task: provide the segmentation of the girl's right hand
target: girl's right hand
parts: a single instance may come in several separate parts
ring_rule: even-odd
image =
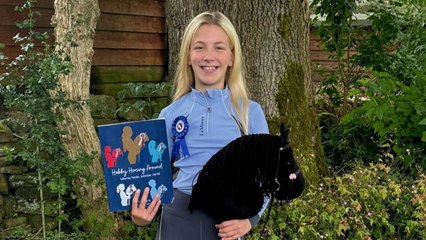
[[[145,207],[147,200],[149,192],[149,188],[147,187],[143,190],[143,194],[140,202],[138,202],[140,192],[139,188],[135,193],[132,201],[131,216],[132,221],[137,225],[141,226],[145,226],[149,225],[155,216],[161,204],[161,202],[159,199],[159,195],[157,194],[149,205],[149,206]]]

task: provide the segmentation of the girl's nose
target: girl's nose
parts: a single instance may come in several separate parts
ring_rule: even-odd
[[[213,60],[213,58],[210,54],[206,54],[203,59],[203,60],[208,61]]]
[[[208,60],[213,60],[213,56],[211,50],[207,50],[205,53],[203,60],[210,61]]]

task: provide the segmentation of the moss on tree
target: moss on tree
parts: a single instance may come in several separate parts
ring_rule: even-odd
[[[304,67],[300,63],[290,62],[284,75],[278,83],[278,88],[276,97],[276,101],[279,113],[279,117],[270,121],[271,132],[278,132],[279,123],[284,123],[290,130],[290,143],[292,146],[297,160],[309,183],[314,184],[319,182],[321,176],[327,173],[327,170],[322,150],[318,126],[315,109],[308,104],[308,96],[304,85],[305,77]],[[316,136],[311,133],[318,133]]]
[[[284,38],[286,38],[290,32],[291,30],[291,17],[288,15],[280,15],[278,22],[280,23],[279,28],[280,26],[279,31],[280,35]]]

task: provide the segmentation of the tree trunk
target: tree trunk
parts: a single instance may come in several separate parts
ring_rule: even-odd
[[[69,75],[65,76],[60,76],[59,82],[68,99],[75,100],[81,103],[85,103],[89,98],[90,72],[93,53],[93,44],[95,33],[96,24],[100,13],[97,0],[76,0],[72,1],[56,0],[54,3],[55,13],[52,20],[58,50],[64,51],[64,55],[69,55],[74,66]],[[68,154],[71,158],[75,158],[81,153],[96,154],[88,170],[97,179],[104,180],[102,164],[99,157],[100,149],[98,140],[90,110],[86,104],[82,104],[81,108],[70,107],[61,110],[65,119],[60,127],[68,133],[62,140]],[[112,214],[108,210],[104,185],[93,183],[88,183],[82,178],[74,179],[74,190],[82,203],[80,207],[85,225],[85,230],[101,237],[107,237],[114,239],[118,231],[118,225]],[[70,32],[72,35],[72,40],[76,47],[72,44],[67,36]],[[103,236],[99,233],[102,231],[107,235]]]
[[[247,83],[251,98],[261,104],[270,123],[270,132],[277,132],[279,122],[285,123],[291,130],[290,139],[298,161],[309,183],[315,184],[319,182],[322,175],[327,174],[327,170],[321,146],[319,129],[313,102],[313,95],[309,51],[309,1],[291,0],[252,0],[242,1],[212,0],[208,1],[168,0],[166,4],[166,10],[169,46],[169,74],[173,74],[177,65],[179,48],[182,35],[187,23],[195,16],[203,11],[220,11],[230,18],[239,34],[246,65],[245,71]]]

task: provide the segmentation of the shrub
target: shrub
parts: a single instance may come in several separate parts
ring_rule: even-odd
[[[416,179],[409,178],[381,162],[366,167],[359,165],[354,168],[352,172],[343,175],[327,178],[318,186],[311,186],[302,197],[288,203],[276,204],[276,211],[272,212],[269,224],[268,239],[397,239],[426,239],[426,204],[425,200],[426,194],[426,179],[424,174],[420,174]]]
[[[397,161],[401,167],[415,173],[415,165],[426,167],[426,114],[425,79],[426,39],[424,33],[424,27],[426,23],[426,4],[401,0],[382,1],[372,0],[367,1],[369,27],[362,31],[356,26],[352,25],[358,2],[354,1],[337,1],[336,4],[328,0],[313,1],[320,4],[315,12],[328,16],[319,28],[321,37],[332,56],[339,63],[338,71],[325,79],[319,90],[319,108],[325,154],[330,164],[336,168],[351,166],[360,160],[364,162],[375,162],[378,156],[386,155],[390,161]],[[359,53],[353,56],[342,54],[355,47]],[[362,68],[365,74],[353,70]]]
[[[386,143],[386,148],[388,153],[395,157],[390,160],[397,160],[403,167],[415,170],[413,166],[420,165],[426,170],[426,97],[425,93],[426,85],[426,76],[421,73],[411,79],[409,84],[402,82],[387,73],[375,73],[373,78],[368,79],[364,79],[360,81],[366,88],[361,93],[369,99],[342,119],[343,124],[362,126],[373,129],[378,136],[381,143]]]

